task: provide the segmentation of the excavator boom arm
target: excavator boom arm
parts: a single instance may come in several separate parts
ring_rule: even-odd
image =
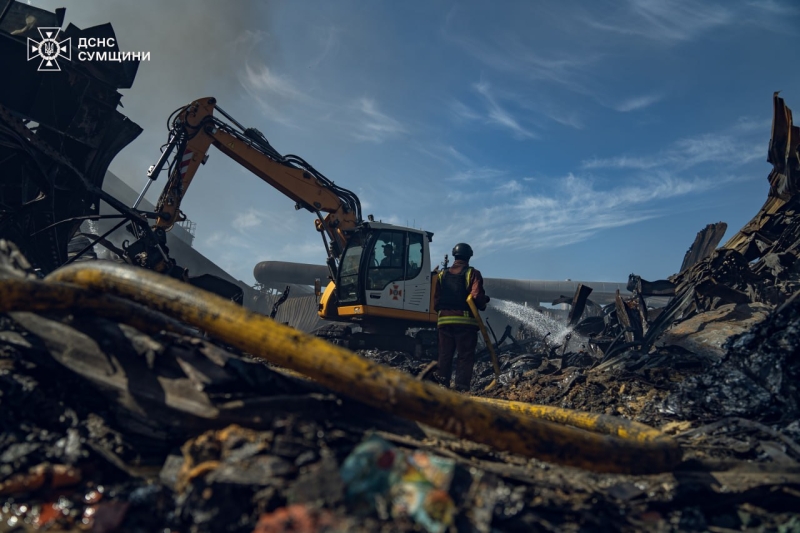
[[[329,255],[339,258],[347,242],[345,230],[354,228],[361,222],[360,203],[356,195],[347,190],[337,186],[296,156],[281,156],[257,130],[243,128],[234,121],[239,130],[214,117],[215,108],[227,116],[217,105],[215,98],[202,98],[182,109],[173,123],[171,135],[179,135],[178,152],[171,169],[168,183],[163,190],[157,205],[158,217],[154,227],[168,230],[177,222],[181,221],[180,205],[200,165],[205,162],[209,146],[213,146],[295,202],[298,209],[304,208],[319,215],[315,223],[317,230],[325,234],[330,242]]]

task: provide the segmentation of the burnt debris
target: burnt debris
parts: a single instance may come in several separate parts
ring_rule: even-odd
[[[65,13],[53,14],[19,2],[1,2],[8,7],[0,27],[0,72],[4,73],[0,90],[0,160],[4,162],[0,179],[0,236],[16,242],[34,267],[46,274],[66,262],[68,242],[86,216],[98,215],[103,180],[111,160],[141,133],[141,128],[117,110],[121,99],[118,89],[130,88],[139,62],[116,62],[90,63],[62,61],[58,72],[38,73],[36,61],[27,62],[27,37],[40,39],[37,27],[59,27]],[[113,29],[108,24],[82,30],[70,25],[64,33],[76,46],[79,38],[94,36],[114,37]]]

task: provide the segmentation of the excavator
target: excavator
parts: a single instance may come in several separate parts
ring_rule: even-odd
[[[198,169],[208,158],[212,146],[294,201],[296,210],[304,209],[316,215],[315,226],[320,233],[327,255],[329,281],[323,292],[318,286],[320,318],[336,323],[320,330],[317,334],[350,347],[392,347],[408,349],[423,342],[424,333],[415,339],[406,334],[410,328],[435,328],[437,316],[433,309],[434,272],[431,268],[430,244],[434,233],[378,222],[370,215],[363,221],[360,199],[353,192],[337,185],[298,156],[280,154],[257,129],[244,127],[221,108],[213,97],[199,99],[175,111],[169,118],[169,137],[158,161],[148,172],[149,181],[139,196],[138,204],[164,167],[168,167],[168,180],[157,202],[153,230],[126,247],[126,254],[143,267],[175,275],[176,267],[166,251],[166,232],[186,218],[179,208]],[[355,332],[347,323],[359,326],[360,330]]]

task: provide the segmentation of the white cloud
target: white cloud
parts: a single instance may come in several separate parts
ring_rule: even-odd
[[[650,95],[644,95],[628,99],[621,102],[614,106],[614,109],[621,112],[627,112],[639,110],[646,108],[660,101],[663,97],[657,94],[652,94]]]
[[[561,178],[549,177],[543,183],[552,188],[530,187],[526,184],[536,178],[513,176],[502,169],[475,167],[462,171],[448,179],[471,184],[492,179],[496,182],[490,190],[494,196],[507,198],[506,203],[486,202],[486,193],[474,192],[487,190],[487,186],[474,186],[451,192],[447,201],[461,205],[459,211],[470,213],[449,218],[447,226],[438,232],[446,242],[470,238],[481,243],[484,251],[556,248],[585,241],[605,230],[632,225],[690,208],[691,203],[685,200],[694,197],[701,198],[704,192],[744,179],[737,174],[742,165],[766,157],[766,143],[754,141],[758,137],[763,138],[763,131],[756,134],[751,127],[738,122],[727,130],[680,138],[658,153],[639,156],[620,156],[582,161],[580,168],[595,173],[605,170],[613,171],[613,179],[572,173]]]
[[[239,75],[240,84],[245,90],[250,98],[256,102],[266,117],[285,126],[298,128],[298,121],[291,118],[285,108],[293,103],[315,104],[310,98],[296,87],[295,83],[288,77],[277,74],[263,63],[252,64],[246,63],[244,68]]]
[[[452,114],[457,120],[464,121],[478,120],[482,118],[481,114],[471,108],[462,102],[456,99],[452,99],[448,105]]]
[[[523,189],[522,185],[516,180],[511,180],[499,185],[495,189],[495,193],[505,194],[521,192]]]
[[[359,113],[356,119],[355,130],[353,134],[356,139],[364,141],[379,143],[387,139],[401,135],[406,133],[406,129],[400,122],[378,110],[378,108],[374,100],[367,98],[360,98],[356,103],[355,107]]]
[[[688,138],[680,139],[674,143],[674,150],[669,155],[670,161],[680,168],[689,168],[706,162],[724,163],[732,165],[745,164],[761,157],[766,157],[766,143],[758,143],[748,139],[736,138],[729,135],[711,133]]]
[[[464,166],[470,166],[474,165],[473,161],[463,153],[451,145],[437,142],[431,142],[425,143],[415,140],[410,143],[413,148],[422,153],[434,159],[453,167]]]
[[[308,65],[311,69],[318,67],[328,56],[333,51],[338,47],[340,38],[341,30],[333,26],[329,26],[326,31],[322,32],[319,37],[321,45],[321,51]]]
[[[226,233],[221,231],[215,231],[209,235],[204,241],[205,245],[212,247],[224,242],[226,237]]]
[[[258,226],[263,223],[263,214],[254,209],[251,208],[246,211],[237,215],[232,222],[232,227],[239,231]]]
[[[748,6],[757,10],[761,10],[771,14],[783,17],[797,16],[800,12],[800,9],[787,3],[783,3],[776,0],[760,0],[746,3]]]
[[[483,193],[478,191],[450,190],[445,195],[444,199],[446,204],[455,205],[465,205],[471,202],[476,201],[486,195]]]
[[[450,11],[443,31],[445,38],[485,65],[498,71],[513,74],[534,82],[545,82],[560,86],[579,93],[586,94],[591,92],[587,87],[590,81],[586,75],[588,69],[596,63],[600,56],[595,53],[571,53],[558,49],[550,55],[543,55],[538,48],[531,47],[510,33],[503,32],[498,36],[494,36],[489,32],[484,33],[480,39],[474,37],[457,28],[455,11]]]
[[[301,99],[306,97],[294,84],[288,77],[277,74],[264,64],[260,63],[254,66],[246,63],[243,75],[243,82],[246,87],[259,91],[263,91],[275,96],[290,99]]]
[[[667,173],[658,172],[642,178],[634,185],[622,185],[608,189],[599,189],[591,179],[570,174],[558,180],[558,187],[550,194],[521,194],[513,203],[480,208],[480,198],[463,197],[475,201],[475,205],[464,207],[471,215],[457,217],[455,221],[439,232],[446,242],[469,238],[480,243],[483,250],[489,252],[499,249],[536,249],[561,247],[583,241],[603,230],[626,226],[664,215],[657,207],[670,199],[700,193],[718,185],[721,181],[709,179],[681,179]],[[521,192],[516,186],[512,185],[508,189]],[[476,234],[475,228],[481,228]]]
[[[545,116],[562,125],[574,128],[579,130],[584,129],[585,125],[578,112],[572,111],[564,113],[550,109],[544,111]]]
[[[586,23],[597,29],[625,35],[633,35],[664,43],[671,43],[692,40],[714,29],[736,22],[735,11],[728,6],[717,5],[710,2],[698,2],[691,0],[628,0],[626,8],[621,12],[614,12],[603,20],[587,18]]]
[[[282,246],[278,252],[268,252],[268,260],[290,261],[317,264],[324,264],[326,254],[321,237],[319,240],[307,240],[296,243],[292,243]]]
[[[466,170],[460,171],[446,179],[446,181],[461,182],[465,182],[486,181],[493,180],[505,175],[506,171],[488,167],[474,167]]]
[[[665,162],[663,158],[652,158],[628,156],[618,156],[609,158],[595,158],[581,162],[581,169],[600,169],[604,168],[623,169],[634,169],[643,170],[656,167],[661,165]]]
[[[610,169],[647,170],[661,168],[677,171],[684,171],[703,164],[710,163],[729,165],[742,165],[766,156],[766,142],[754,141],[755,137],[742,135],[748,133],[757,133],[757,129],[750,124],[743,125],[739,122],[725,131],[704,134],[675,140],[670,147],[655,154],[640,156],[623,155],[606,158],[594,158],[582,161],[581,166],[583,170]],[[763,137],[763,132],[757,137]]]
[[[532,138],[537,137],[534,133],[523,127],[516,118],[512,115],[498,103],[496,97],[494,96],[488,83],[482,81],[474,85],[475,89],[485,98],[488,108],[488,122],[496,124],[510,129],[517,138]]]
[[[215,231],[210,235],[201,241],[204,246],[212,246],[222,248],[228,248],[232,247],[239,248],[250,248],[251,245],[248,242],[245,236],[227,232],[228,231]]]
[[[539,95],[538,87],[531,88],[527,86],[524,95],[506,91],[499,94],[485,80],[472,84],[472,88],[482,96],[486,105],[486,111],[479,111],[459,100],[454,98],[447,102],[447,106],[453,119],[457,122],[461,123],[481,120],[509,128],[519,137],[539,138],[538,134],[530,129],[521,126],[520,119],[513,115],[505,106],[500,103],[501,99],[511,103],[521,109],[530,112],[526,118],[530,118],[532,113],[551,120],[561,125],[577,129],[583,129],[585,125],[580,111],[572,104],[566,106],[548,96]],[[517,67],[507,69],[521,75],[527,71],[527,67],[521,62]],[[554,60],[553,64],[570,63],[565,60]],[[530,92],[538,93],[536,98],[530,98]],[[538,80],[526,80],[538,82],[534,85],[539,86]],[[515,58],[519,56],[515,54],[509,54]],[[588,92],[582,90],[578,92]]]
[[[762,134],[771,130],[772,119],[757,119],[752,117],[744,116],[738,118],[733,128],[735,130],[741,132],[757,132]]]
[[[469,165],[473,164],[469,157],[464,154],[451,145],[443,146],[443,152],[457,161],[463,164]]]

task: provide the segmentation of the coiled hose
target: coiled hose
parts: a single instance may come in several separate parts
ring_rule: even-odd
[[[300,373],[336,392],[396,415],[423,423],[463,438],[544,461],[602,472],[644,474],[671,471],[681,459],[681,450],[675,441],[649,428],[640,431],[620,429],[640,426],[598,415],[581,414],[556,416],[554,411],[544,419],[536,418],[537,411],[516,404],[465,396],[429,382],[418,381],[411,375],[368,360],[352,352],[275,322],[267,317],[247,310],[218,296],[165,276],[136,267],[108,262],[89,262],[64,266],[46,277],[46,284],[69,283],[95,292],[98,299],[107,294],[125,298],[203,330],[221,341],[272,363]],[[1,280],[0,285],[0,312],[37,309],[25,280]],[[587,429],[564,425],[580,423]],[[606,428],[608,435],[597,433]]]

